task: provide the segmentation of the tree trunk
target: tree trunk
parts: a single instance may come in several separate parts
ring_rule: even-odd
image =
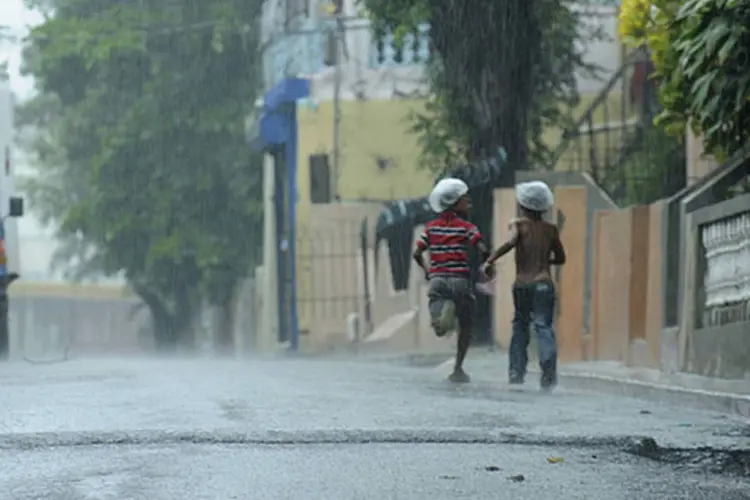
[[[476,0],[470,3],[458,0],[444,2],[433,11],[431,35],[435,51],[442,62],[449,93],[466,101],[469,112],[455,118],[466,122],[467,128],[477,131],[470,145],[468,155],[472,161],[494,157],[501,146],[508,155],[508,167],[498,187],[513,187],[515,178],[514,172],[528,168],[526,151],[527,123],[533,96],[533,69],[541,44],[538,21],[534,12],[535,0],[506,0],[502,2],[491,0]]]
[[[155,293],[142,289],[135,290],[149,309],[151,318],[152,328],[156,349],[161,352],[173,352],[189,337],[190,311],[189,305],[185,305],[183,296],[182,301],[178,296],[177,305],[173,314],[162,299]],[[191,342],[188,347],[193,347]]]
[[[232,354],[235,348],[235,344],[233,335],[234,301],[232,298],[228,298],[220,304],[214,306],[217,314],[215,324],[216,332],[215,339],[217,351],[226,354]]]

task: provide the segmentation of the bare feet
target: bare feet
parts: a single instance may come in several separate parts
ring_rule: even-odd
[[[460,368],[455,370],[449,377],[448,380],[454,383],[470,383],[470,376],[462,369]]]

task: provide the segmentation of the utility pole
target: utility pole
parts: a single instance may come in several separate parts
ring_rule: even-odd
[[[341,168],[341,144],[340,135],[341,113],[341,91],[343,75],[342,61],[346,53],[345,29],[342,17],[342,3],[336,2],[335,13],[335,49],[333,103],[333,168],[332,183],[333,185],[331,190],[336,200],[340,200],[339,191],[339,183]]]

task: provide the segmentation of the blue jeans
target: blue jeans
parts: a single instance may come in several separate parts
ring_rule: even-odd
[[[526,373],[528,361],[527,351],[530,340],[530,326],[533,321],[537,337],[540,365],[543,375],[552,380],[556,379],[557,357],[557,346],[553,324],[555,317],[555,306],[556,300],[554,284],[550,281],[539,281],[541,282],[515,284],[513,288],[514,316],[512,323],[512,335],[509,353],[509,373],[511,380],[522,381]]]

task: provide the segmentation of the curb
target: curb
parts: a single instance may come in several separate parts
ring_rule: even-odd
[[[564,384],[572,388],[625,396],[639,399],[656,400],[679,406],[684,406],[723,413],[736,417],[750,418],[750,396],[686,388],[604,376],[595,374],[573,373],[560,372],[559,377]]]

